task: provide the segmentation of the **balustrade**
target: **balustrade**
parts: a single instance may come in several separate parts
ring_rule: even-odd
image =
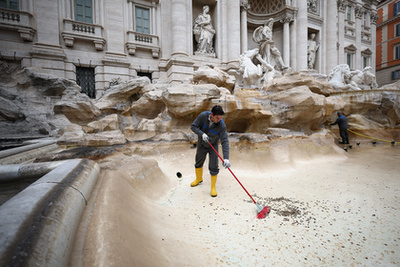
[[[10,10],[8,9],[0,8],[0,29],[15,30],[19,32],[21,38],[25,41],[32,41],[34,34],[36,31],[33,26],[33,15],[25,11]]]

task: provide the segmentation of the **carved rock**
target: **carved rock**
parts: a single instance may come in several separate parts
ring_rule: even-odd
[[[294,72],[292,73],[288,73],[280,78],[276,78],[271,82],[267,84],[264,88],[264,90],[269,91],[285,91],[292,88],[300,86],[307,86],[312,92],[326,96],[331,95],[329,94],[336,91],[329,82],[320,80],[315,78],[311,75],[307,73],[301,72]]]
[[[57,114],[63,114],[73,123],[81,125],[85,125],[99,117],[101,113],[99,109],[93,104],[91,100],[86,94],[80,93],[79,88],[73,87],[69,87],[64,94],[61,101],[57,102],[54,107],[54,112]]]
[[[150,80],[146,77],[138,77],[127,82],[116,85],[111,87],[97,100],[95,104],[98,109],[104,114],[119,113],[123,113],[128,111],[131,106],[132,102],[133,102],[140,98],[140,94],[141,90],[150,85]]]
[[[0,117],[2,117],[6,120],[13,122],[26,119],[25,118],[25,115],[21,112],[20,111],[19,107],[13,102],[12,101],[7,99],[0,96]]]
[[[143,94],[138,100],[133,102],[129,110],[126,114],[135,115],[144,118],[149,119],[153,119],[155,118],[166,109],[166,106],[162,99],[163,89],[154,89]]]
[[[186,84],[188,85],[182,84],[183,85],[178,85],[165,89],[162,95],[163,101],[166,104],[169,114],[176,118],[181,118],[193,113],[200,113],[205,105],[207,101],[214,99],[218,99],[220,95],[220,91],[217,86],[212,84],[196,85]]]
[[[95,133],[107,131],[119,130],[119,115],[117,114],[112,114],[96,121],[93,121],[88,124],[87,125],[86,129],[86,133]]]
[[[288,90],[275,93],[269,96],[272,106],[273,106],[271,110],[274,117],[271,121],[270,127],[286,128],[295,130],[296,131],[302,131],[307,132],[319,129],[326,119],[325,111],[327,107],[332,105],[326,101],[324,96],[314,93],[306,86],[300,86]]]
[[[212,68],[211,68],[207,66],[203,66],[205,67],[201,67],[196,71],[194,72],[193,81],[193,83],[198,84],[214,84],[218,87],[223,87],[227,89],[231,92],[233,91],[235,84],[235,77],[232,75],[230,75],[216,67]]]

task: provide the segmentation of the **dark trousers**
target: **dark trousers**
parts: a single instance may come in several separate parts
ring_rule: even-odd
[[[345,143],[349,143],[349,140],[348,133],[347,129],[340,129],[340,135],[342,139],[342,142]]]
[[[198,145],[197,148],[195,159],[195,168],[199,168],[203,167],[207,154],[209,154],[209,171],[211,175],[217,175],[219,172],[218,162],[218,158],[217,154],[213,151],[211,147],[205,147],[202,145]],[[213,145],[216,150],[218,151],[218,145]]]

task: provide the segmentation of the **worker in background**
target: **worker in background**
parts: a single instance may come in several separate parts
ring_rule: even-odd
[[[330,125],[334,125],[338,124],[341,138],[342,138],[342,141],[338,143],[343,144],[349,144],[348,132],[347,130],[348,128],[347,119],[344,115],[343,116],[341,111],[338,111],[337,114],[338,117],[336,121],[335,122],[330,124]]]

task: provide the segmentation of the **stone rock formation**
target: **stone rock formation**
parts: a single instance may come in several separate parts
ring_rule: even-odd
[[[230,75],[216,67],[212,68],[207,66],[203,66],[198,69],[198,70],[194,72],[193,81],[193,83],[198,84],[214,84],[218,87],[223,87],[227,89],[231,92],[233,92],[235,85],[236,80],[234,76]]]
[[[37,73],[34,69],[20,69],[16,63],[2,61],[0,66],[3,70],[0,75],[3,81],[0,85],[0,134],[5,137],[22,135],[31,136],[56,136],[61,143],[92,146],[123,144],[130,140],[141,140],[158,135],[163,141],[171,138],[168,133],[180,134],[179,139],[196,140],[191,134],[190,126],[196,116],[204,110],[209,110],[218,103],[225,111],[224,120],[230,133],[269,134],[290,136],[290,133],[297,132],[308,135],[323,130],[327,124],[335,119],[336,111],[340,110],[348,117],[351,128],[364,130],[375,128],[400,129],[400,84],[388,85],[380,89],[356,90],[350,91],[335,87],[321,76],[308,72],[287,72],[281,77],[275,78],[260,88],[245,89],[237,86],[233,87],[233,77],[218,69],[206,67],[199,69],[191,82],[187,84],[151,84],[147,77],[139,77],[110,87],[97,99],[92,99],[82,93],[78,85],[68,80]]]
[[[70,122],[81,125],[85,125],[90,122],[97,119],[100,116],[101,112],[93,103],[87,95],[81,93],[79,86],[75,85],[68,88],[63,95],[60,102],[59,100],[54,106],[54,110],[55,114],[62,114],[66,116]]]

